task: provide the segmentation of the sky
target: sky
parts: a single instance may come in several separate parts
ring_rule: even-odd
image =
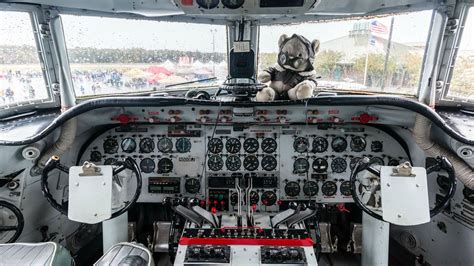
[[[62,17],[68,48],[83,47],[110,48],[130,48],[135,47],[149,49],[167,49],[209,52],[213,52],[213,35],[215,39],[214,43],[216,52],[226,52],[226,30],[224,26],[214,25],[130,20],[109,18],[74,16],[67,15]],[[322,43],[326,41],[347,35],[352,28],[355,21],[344,21],[313,23],[308,23],[286,26],[262,26],[260,34],[260,52],[277,52],[277,43],[279,36],[284,33],[290,35],[294,33],[301,34],[309,39],[319,39]],[[429,25],[431,17],[431,11],[424,11],[395,16],[393,33],[393,40],[400,43],[415,42],[425,42],[427,38]],[[34,44],[31,28],[29,17],[26,13],[0,12],[0,45],[11,44]],[[470,30],[466,29],[460,49],[474,49],[474,28]],[[467,23],[468,27],[474,27],[474,8],[471,8],[469,18]],[[390,16],[376,19],[386,26],[390,27]]]

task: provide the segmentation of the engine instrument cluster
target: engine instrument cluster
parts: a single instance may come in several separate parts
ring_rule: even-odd
[[[107,131],[89,142],[80,162],[91,161],[97,164],[111,164],[128,156],[134,157],[142,172],[144,184],[139,202],[160,202],[164,197],[175,196],[193,197],[201,200],[201,205],[221,211],[236,211],[238,198],[236,184],[247,184],[252,181],[252,188],[244,198],[249,200],[256,210],[269,212],[278,211],[281,203],[285,201],[304,200],[314,200],[318,202],[352,202],[349,179],[351,170],[362,156],[369,156],[379,165],[396,165],[409,159],[401,143],[384,131],[371,126],[326,124],[316,125],[259,126],[231,125],[194,125],[178,124],[174,125],[131,125],[118,127]]]

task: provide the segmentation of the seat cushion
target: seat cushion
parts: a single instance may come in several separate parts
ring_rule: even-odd
[[[68,250],[54,242],[45,242],[43,243],[20,243],[0,244],[0,265],[55,265],[74,265],[73,261]]]
[[[123,242],[123,243],[116,244],[109,249],[94,265],[99,266],[119,265],[122,266],[153,266],[154,264],[153,258],[151,252],[144,246],[140,244],[134,243]]]

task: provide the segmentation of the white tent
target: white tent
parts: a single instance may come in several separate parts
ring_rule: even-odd
[[[197,60],[191,65],[195,68],[201,68],[205,66],[205,64],[198,60]]]
[[[169,60],[166,60],[166,61],[158,65],[165,68],[169,70],[174,70],[175,68],[175,64]]]

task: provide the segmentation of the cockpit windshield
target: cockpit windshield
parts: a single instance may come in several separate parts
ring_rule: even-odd
[[[272,65],[277,62],[278,46],[278,38],[283,34],[290,35],[294,33],[303,35],[311,39],[317,39],[321,42],[319,53],[315,56],[314,67],[317,73],[321,77],[318,83],[324,89],[382,92],[413,95],[417,93],[424,52],[429,30],[432,11],[423,11],[383,17],[378,17],[367,19],[357,19],[298,24],[285,26],[262,26],[260,32],[260,54],[259,69],[261,70]]]
[[[171,84],[184,83],[197,80],[205,80],[202,85],[210,85],[214,83],[222,83],[227,76],[226,35],[225,26],[214,25],[170,22],[159,22],[147,20],[135,20],[129,19],[63,15],[62,17],[70,65],[75,92],[78,97],[85,96],[146,91],[161,91]]]

